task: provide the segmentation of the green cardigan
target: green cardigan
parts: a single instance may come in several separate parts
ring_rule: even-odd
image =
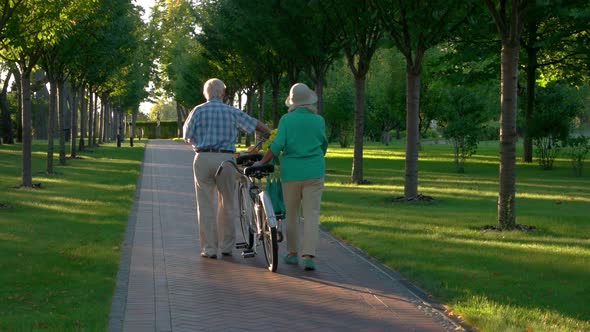
[[[297,108],[281,117],[276,135],[269,147],[276,157],[282,151],[280,164],[281,172],[281,180],[285,182],[321,178],[325,176],[325,161],[324,156],[327,150],[328,144],[325,132],[325,122],[322,116],[316,114],[306,108]]]

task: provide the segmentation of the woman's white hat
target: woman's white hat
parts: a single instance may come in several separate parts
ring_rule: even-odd
[[[316,93],[312,90],[305,84],[301,83],[297,83],[292,86],[290,90],[289,95],[285,101],[285,105],[290,108],[301,105],[308,105],[315,104],[318,99]]]

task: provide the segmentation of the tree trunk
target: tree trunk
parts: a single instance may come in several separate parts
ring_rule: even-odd
[[[536,82],[537,56],[538,50],[535,48],[530,46],[527,50],[527,57],[528,61],[526,69],[527,90],[526,91],[526,105],[524,114],[525,118],[525,123],[523,145],[523,161],[529,163],[533,161],[533,146],[532,139],[529,132],[529,128],[535,109],[535,92]]]
[[[518,81],[518,66],[522,25],[527,9],[527,0],[512,0],[509,7],[502,6],[498,9],[492,0],[484,0],[495,22],[502,41],[501,60],[501,104],[500,137],[499,194],[497,203],[498,217],[498,229],[513,229],[516,225],[515,201],[516,183],[516,143],[517,139],[516,124]],[[506,13],[509,8],[509,14]]]
[[[323,87],[325,80],[327,70],[330,66],[321,65],[317,64],[313,66],[312,65],[311,76],[314,81],[315,87],[314,87],[316,94],[318,98],[317,104],[318,114],[321,115],[323,114],[323,107],[324,103],[323,92]]]
[[[500,184],[498,202],[498,225],[500,229],[513,229],[516,224],[515,202],[516,182],[516,143],[517,139],[516,126],[517,100],[518,67],[519,51],[519,44],[517,38],[515,43],[511,43],[503,42],[501,57],[501,96],[500,153],[499,178]]]
[[[132,114],[131,120],[130,137],[130,146],[133,147],[134,145],[135,132],[137,115],[139,111],[139,109],[135,109]],[[177,112],[178,110],[178,105],[177,107]],[[183,136],[178,136],[181,137]]]
[[[80,135],[78,151],[83,151],[85,148],[85,140],[87,132],[87,127],[88,121],[87,116],[88,112],[87,111],[87,97],[85,88],[83,83],[79,90],[80,100]]]
[[[22,185],[25,187],[32,187],[32,127],[30,82],[31,78],[31,70],[23,66],[21,78],[21,96],[22,100],[21,103],[22,109],[21,113],[22,117]]]
[[[57,83],[57,88],[58,92],[57,99],[57,112],[59,143],[59,165],[65,165],[66,163],[65,134],[65,109],[66,105],[65,98],[66,95],[65,90],[65,82],[63,79],[59,79]]]
[[[113,105],[111,101],[107,99],[107,95],[103,95],[105,96],[101,97],[101,101],[105,100],[104,101],[104,107],[102,107],[102,111],[100,112],[104,112],[104,116],[102,113],[101,115],[104,119],[103,118],[102,131],[102,135],[103,137],[102,142],[109,142],[111,141],[110,136],[112,132],[110,112],[113,107]]]
[[[93,146],[94,134],[94,119],[93,121],[94,114],[94,110],[93,112],[94,106],[92,88],[89,88],[88,91],[88,146],[91,147]]]
[[[47,117],[47,149],[46,172],[48,174],[54,174],[53,167],[54,141],[55,122],[55,117],[57,105],[57,85],[54,79],[50,79],[49,107]]]
[[[16,115],[17,123],[16,142],[23,142],[23,117],[22,111],[23,109],[23,93],[22,86],[23,84],[22,79],[22,75],[20,69],[15,66],[14,69],[15,80],[17,89],[17,117]]]
[[[78,115],[78,108],[77,97],[78,89],[73,84],[71,87],[72,90],[70,106],[71,104],[70,123],[70,158],[76,158],[76,144],[78,125],[77,127]]]
[[[98,145],[98,137],[99,133],[98,129],[99,123],[98,100],[98,94],[94,92],[92,92],[92,136],[91,143],[94,148]]]
[[[104,97],[106,107],[105,108],[105,113],[104,118],[105,116],[104,131],[104,142],[109,142],[113,140],[111,139],[113,130],[112,123],[111,113],[114,107],[115,107],[113,103],[109,100],[107,100],[107,96]]]
[[[421,80],[419,72],[409,64],[407,64],[406,73],[407,87],[406,102],[407,106],[406,123],[406,147],[405,170],[404,197],[409,200],[418,196],[418,165],[419,143],[419,112],[420,90],[420,82]]]
[[[114,112],[115,114],[114,118],[114,122],[116,125],[117,135],[116,133],[117,139],[117,147],[121,147],[121,142],[122,144],[124,133],[123,135],[122,124],[122,114],[121,107],[117,106]]]
[[[109,108],[108,111],[109,126],[111,134],[109,136],[111,141],[116,140],[117,132],[117,110],[119,109],[119,105],[115,106],[115,105],[111,103]]]
[[[258,113],[256,115],[257,119],[263,122],[264,122],[264,98],[265,94],[264,87],[264,83],[260,82],[256,84],[257,98]],[[254,116],[254,113],[250,115]]]
[[[251,116],[254,116],[253,111],[253,101],[255,89],[254,87],[250,87],[245,90],[246,100],[245,109],[247,114]],[[246,138],[246,146],[249,146],[252,138],[252,137],[256,135],[248,135],[247,133]],[[258,142],[258,138],[254,137],[254,143]]]
[[[318,114],[321,115],[323,114],[323,93],[324,75],[322,74],[318,74],[317,77],[315,84],[315,91],[318,99],[317,104]]]
[[[1,117],[0,132],[2,133],[2,137],[0,139],[0,144],[14,144],[14,136],[12,127],[12,123],[10,115],[10,112],[7,100],[7,92],[9,85],[10,79],[13,73],[12,69],[8,71],[8,73],[3,84],[2,91],[0,91],[0,107]]]
[[[391,140],[391,135],[389,130],[385,129],[381,131],[381,141],[384,145],[388,146],[390,144]]]
[[[273,128],[277,128],[278,126],[279,119],[278,104],[279,84],[278,79],[275,83],[274,81],[271,83],[272,87],[272,110]]]
[[[264,84],[259,82],[258,87],[258,119],[261,121],[265,120],[264,119],[264,95],[265,97]]]
[[[183,137],[183,126],[184,120],[183,116],[182,109],[181,105],[177,102],[176,101],[177,120],[177,137]],[[134,116],[136,116],[136,112],[134,112]]]
[[[106,99],[103,94],[101,97],[101,101],[100,114],[97,113],[98,119],[98,144],[102,144],[103,143],[107,140],[105,132],[107,131],[106,126],[107,121],[106,119],[106,115],[107,111],[108,103],[104,102]],[[98,109],[97,107],[97,111],[98,113]]]
[[[364,124],[365,98],[365,94],[366,74],[355,75],[355,114],[354,137],[354,147],[352,169],[352,183],[359,184],[364,183],[363,174],[363,146]]]
[[[98,96],[96,93],[92,93],[93,95],[93,129],[92,142],[92,146],[97,146],[97,137],[98,133],[97,129],[98,125]]]

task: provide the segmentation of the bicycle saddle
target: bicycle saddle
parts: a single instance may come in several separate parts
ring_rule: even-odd
[[[236,159],[236,164],[241,165],[246,165],[251,164],[262,159],[263,155],[261,154],[245,154],[247,155],[242,155],[237,158]]]
[[[247,176],[253,176],[257,178],[261,178],[269,174],[270,173],[274,172],[274,165],[272,164],[263,164],[265,165],[250,166],[245,168],[243,173]]]

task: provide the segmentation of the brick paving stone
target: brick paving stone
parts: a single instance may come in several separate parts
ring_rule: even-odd
[[[160,332],[197,331],[455,331],[466,329],[443,314],[439,306],[428,301],[422,292],[394,271],[390,270],[358,250],[338,240],[322,229],[320,235],[316,271],[303,271],[302,265],[292,266],[279,263],[278,273],[272,273],[265,268],[262,256],[243,260],[238,250],[234,250],[233,256],[210,259],[200,257],[196,218],[192,166],[193,152],[189,146],[165,140],[150,140],[147,145],[135,199],[129,218],[109,323],[109,331],[156,331]],[[280,244],[279,255],[285,255],[285,244]],[[237,225],[238,241],[241,231]]]

